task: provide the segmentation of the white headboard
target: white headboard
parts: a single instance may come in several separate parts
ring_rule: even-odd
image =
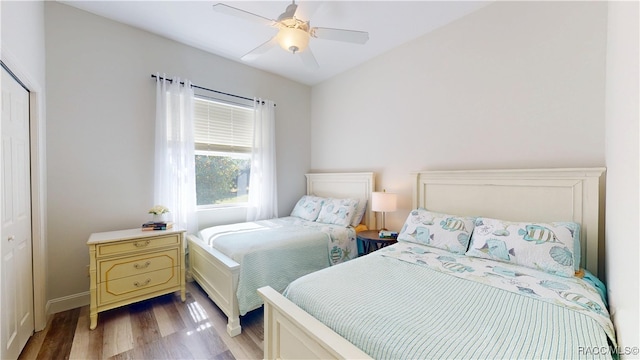
[[[367,208],[362,222],[370,228],[375,228],[375,215],[371,210],[371,202],[370,197],[375,188],[375,174],[372,172],[359,172],[357,173],[318,173],[306,174],[307,182],[307,195],[314,195],[323,197],[344,198],[353,198],[367,201]]]
[[[601,181],[606,168],[581,168],[576,169],[488,170],[454,171],[425,171],[413,173],[413,208],[421,207],[434,211],[458,215],[491,217],[511,221],[536,222],[571,221],[581,224],[581,267],[585,268],[597,276],[599,269],[599,247],[604,234],[603,187]]]

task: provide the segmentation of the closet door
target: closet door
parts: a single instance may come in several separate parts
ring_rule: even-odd
[[[1,308],[0,323],[1,344],[0,359],[16,359],[34,330],[33,303],[32,247],[31,224],[29,116],[29,93],[6,69],[2,68],[1,94],[2,112],[0,132],[1,136],[0,154],[1,164],[0,185],[1,223],[0,234],[1,266],[0,276]]]

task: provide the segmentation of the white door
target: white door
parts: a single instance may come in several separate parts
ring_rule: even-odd
[[[0,129],[1,139],[0,151],[1,167],[0,185],[1,189],[1,216],[0,239],[1,259],[0,284],[1,300],[0,321],[1,346],[0,359],[16,359],[34,330],[33,300],[32,253],[31,220],[30,180],[29,121],[29,93],[3,67],[1,82],[1,104],[2,108]]]

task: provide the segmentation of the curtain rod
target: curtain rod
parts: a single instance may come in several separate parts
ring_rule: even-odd
[[[254,99],[249,98],[242,96],[223,92],[203,87],[193,84],[191,84],[191,87],[220,94],[233,97],[242,99],[250,101],[254,101]],[[155,74],[151,74],[151,78],[156,78],[156,80],[165,80],[173,83],[173,79],[160,77],[158,78]],[[180,82],[181,85],[184,85],[184,82]],[[262,101],[262,105],[266,102]],[[274,104],[274,108],[276,106],[275,102]]]

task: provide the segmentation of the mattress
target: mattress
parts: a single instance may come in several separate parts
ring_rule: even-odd
[[[596,348],[603,349],[615,344],[615,334],[605,305],[597,290],[587,282],[577,278],[564,278],[536,270],[490,260],[473,258],[421,245],[400,242],[358,259],[307,275],[291,283],[283,294],[293,302],[371,356],[378,359],[499,358],[569,358],[586,357],[605,358],[610,357],[606,352],[595,354],[588,351]]]

